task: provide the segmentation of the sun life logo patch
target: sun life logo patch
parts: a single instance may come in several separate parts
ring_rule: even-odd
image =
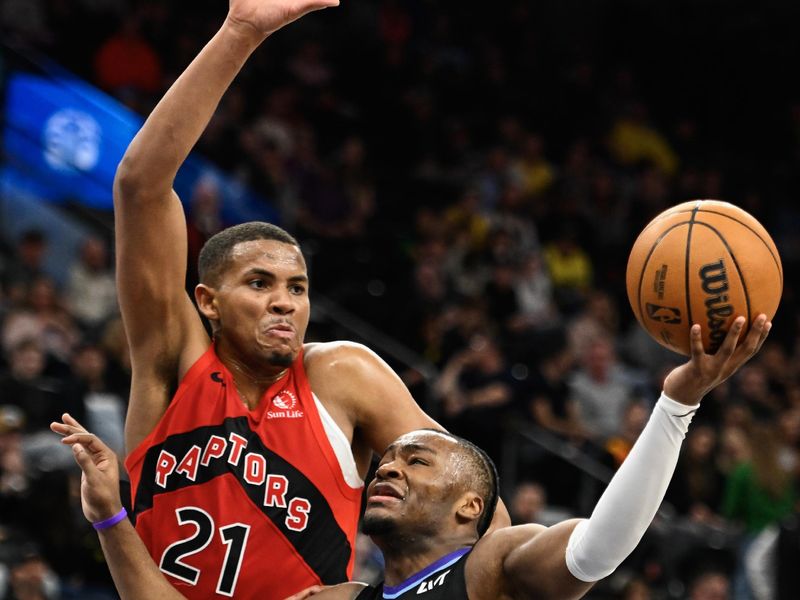
[[[281,418],[301,418],[305,415],[302,410],[297,410],[298,400],[294,393],[289,390],[285,389],[274,396],[271,401],[271,409],[267,413],[268,419]]]

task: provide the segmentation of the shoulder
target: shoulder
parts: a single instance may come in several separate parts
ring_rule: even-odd
[[[473,550],[469,555],[465,568],[465,577],[470,597],[479,598],[502,598],[507,591],[507,579],[504,568],[506,559],[514,550],[536,538],[539,534],[547,529],[543,526],[535,523],[497,529],[483,536],[476,544]]]
[[[476,544],[470,556],[477,557],[477,560],[491,562],[492,557],[503,557],[523,543],[529,542],[541,533],[547,530],[546,526],[534,523],[528,523],[520,525],[506,527],[494,530],[483,536]]]
[[[330,380],[351,385],[366,382],[371,379],[383,375],[394,376],[394,372],[389,367],[377,354],[365,345],[348,341],[337,341],[321,343],[309,343],[304,346],[304,368],[313,386],[316,380],[324,379],[328,384]]]
[[[362,344],[350,341],[339,340],[330,342],[317,342],[304,344],[304,361],[306,368],[322,366],[345,366],[356,366],[357,361],[367,361],[380,360],[376,353],[366,346]]]

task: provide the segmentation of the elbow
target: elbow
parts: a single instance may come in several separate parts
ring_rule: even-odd
[[[113,183],[113,194],[115,206],[119,207],[122,202],[128,204],[155,198],[162,198],[171,188],[171,181],[163,181],[141,162],[127,152],[117,167]]]
[[[116,171],[113,183],[113,189],[115,202],[124,199],[138,196],[137,192],[143,188],[144,184],[144,178],[142,173],[136,167],[135,161],[126,153],[119,164]]]

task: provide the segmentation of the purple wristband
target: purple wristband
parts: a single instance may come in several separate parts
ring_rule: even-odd
[[[118,513],[113,516],[109,518],[96,523],[92,523],[93,528],[98,531],[104,530],[109,528],[115,525],[120,522],[127,517],[127,510],[123,507]]]

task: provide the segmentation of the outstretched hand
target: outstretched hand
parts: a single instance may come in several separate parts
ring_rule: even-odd
[[[264,37],[311,12],[339,5],[339,0],[230,0],[228,18],[228,22],[253,34]]]
[[[66,413],[62,417],[62,423],[55,422],[51,423],[51,430],[63,436],[62,443],[70,445],[76,461],[82,470],[81,485],[81,501],[85,518],[94,523],[107,519],[119,512],[122,506],[119,490],[119,475],[117,458],[114,452],[96,436],[90,433],[75,419]]]
[[[702,344],[701,326],[697,324],[692,326],[690,334],[691,357],[688,362],[676,368],[667,375],[664,382],[664,394],[677,401],[689,405],[697,404],[705,395],[733,374],[754,355],[759,351],[772,327],[765,314],[761,314],[755,320],[744,341],[738,342],[745,321],[745,317],[736,317],[723,343],[715,354],[706,354]]]

